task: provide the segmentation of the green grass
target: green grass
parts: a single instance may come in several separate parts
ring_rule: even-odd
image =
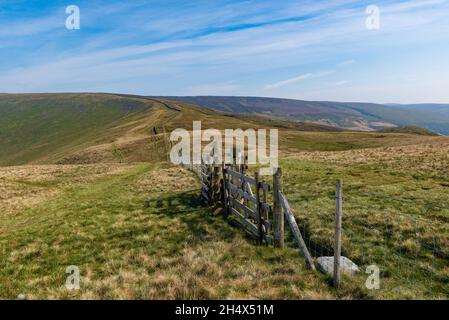
[[[238,228],[219,216],[210,216],[210,210],[201,206],[198,199],[198,189],[193,185],[178,192],[178,179],[173,170],[158,166],[139,165],[123,173],[102,177],[85,184],[67,187],[62,194],[30,209],[26,209],[11,216],[1,225],[0,242],[2,249],[0,263],[0,298],[15,299],[20,292],[30,299],[42,298],[59,299],[71,298],[96,299],[122,298],[131,299],[147,299],[262,298],[333,298],[335,293],[328,287],[324,276],[307,271],[296,249],[277,250],[258,245]],[[78,265],[81,273],[81,290],[73,292],[64,287],[66,277],[65,270],[68,265]],[[152,179],[163,181],[157,187]],[[183,176],[188,178],[190,174],[185,172]],[[145,204],[150,195],[149,205]]]
[[[302,132],[288,130],[280,132],[280,143],[283,149],[286,149],[292,152],[303,151],[339,151],[372,148],[419,143],[428,137],[423,136],[421,137],[414,134],[398,133],[359,132]]]
[[[333,232],[334,184],[337,178],[342,179],[344,196],[343,253],[361,267],[362,273],[352,278],[344,278],[344,286],[337,292],[330,285],[330,278],[307,270],[292,239],[288,237],[288,248],[281,250],[259,245],[223,216],[211,216],[211,208],[202,207],[198,200],[199,186],[192,174],[180,168],[163,165],[134,165],[122,171],[85,181],[88,170],[75,169],[50,172],[50,178],[33,178],[25,173],[7,178],[25,188],[51,189],[57,187],[63,189],[57,196],[48,198],[33,207],[11,212],[0,226],[0,298],[15,298],[22,292],[29,298],[81,299],[222,299],[235,298],[310,299],[392,299],[445,298],[449,296],[447,282],[448,277],[449,209],[441,205],[449,201],[446,182],[449,175],[437,152],[430,157],[411,146],[416,155],[410,156],[400,146],[390,152],[396,155],[401,149],[405,153],[396,161],[374,161],[377,150],[359,150],[344,154],[326,152],[330,159],[304,159],[295,155],[281,161],[284,175],[284,190],[295,212],[306,242],[314,257],[332,254]],[[81,270],[81,289],[75,292],[65,289],[65,267],[76,264]],[[372,263],[379,266],[382,277],[381,290],[367,290],[364,286],[366,279],[365,268]],[[21,166],[9,170],[27,170]],[[365,156],[359,162],[360,152]]]
[[[358,264],[364,273],[366,266],[374,264],[379,267],[382,275],[381,290],[375,290],[369,293],[375,298],[400,299],[410,299],[449,298],[449,293],[447,260],[449,256],[449,206],[445,205],[449,202],[448,188],[441,185],[441,181],[447,177],[437,176],[433,177],[427,173],[417,171],[405,161],[400,165],[380,163],[355,163],[290,159],[281,162],[284,175],[284,190],[299,220],[308,245],[314,256],[333,255],[333,215],[335,204],[335,181],[340,178],[343,182],[344,209],[343,230],[343,254]],[[363,286],[367,275],[362,275],[346,280],[357,286]]]
[[[446,138],[400,133],[311,132],[297,131],[281,122],[226,116],[182,104],[177,111],[143,98],[108,95],[52,95],[0,96],[0,145],[3,149],[0,164],[51,163],[65,159],[66,163],[90,161],[112,163],[101,166],[46,166],[0,168],[0,217],[0,298],[15,298],[22,292],[29,298],[140,299],[185,299],[271,298],[275,299],[330,298],[368,299],[373,298],[448,298],[449,198],[449,145]],[[291,238],[287,249],[280,250],[258,245],[227,219],[210,216],[211,209],[200,206],[198,181],[187,171],[160,164],[129,165],[115,171],[113,162],[133,163],[149,160],[160,161],[156,147],[149,144],[152,128],[191,128],[192,120],[202,120],[204,128],[240,128],[279,126],[285,192],[296,214],[307,243],[315,257],[332,254],[333,232],[334,184],[337,178],[342,179],[344,196],[344,228],[343,253],[364,268],[377,263],[382,273],[381,291],[369,291],[364,286],[367,275],[362,273],[353,278],[345,278],[343,288],[337,292],[329,286],[330,278],[307,270]],[[81,291],[70,292],[65,287],[65,267],[76,264],[81,270]]]
[[[100,140],[108,130],[118,123],[129,120],[151,107],[151,104],[141,101],[121,98],[111,95],[102,95],[62,94],[60,95],[12,95],[0,96],[0,146],[2,153],[0,160],[0,165],[11,164],[24,164],[41,158],[46,159],[58,152],[65,152],[80,145],[89,146]],[[112,139],[113,135],[107,138]]]
[[[32,163],[49,164],[58,162],[63,163],[81,163],[150,161],[148,145],[155,126],[160,134],[163,126],[169,132],[180,127],[191,131],[193,121],[201,120],[203,129],[212,128],[220,129],[231,128],[280,128],[282,132],[281,139],[282,144],[289,148],[299,150],[343,150],[366,147],[380,146],[391,143],[417,139],[415,135],[397,134],[384,134],[341,132],[304,132],[304,130],[313,131],[330,131],[331,127],[269,119],[265,117],[231,116],[223,115],[213,111],[186,104],[176,104],[177,111],[156,100],[137,96],[124,96],[109,94],[46,94],[0,95],[0,165],[19,165]],[[140,155],[136,150],[146,148]]]

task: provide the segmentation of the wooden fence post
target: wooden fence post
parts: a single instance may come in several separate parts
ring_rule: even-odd
[[[166,131],[165,126],[163,126],[163,131],[165,147],[165,151],[167,159],[167,163],[168,162],[172,161],[170,159],[171,144],[171,140],[168,137]]]
[[[225,193],[225,180],[223,166],[222,164],[222,178],[220,182],[220,196],[223,207],[224,209],[225,207],[226,196]]]
[[[222,163],[222,171],[223,195],[223,201],[224,211],[226,215],[229,215],[228,200],[228,194],[229,196],[228,190],[227,179],[226,168],[226,164],[224,163]]]
[[[336,199],[335,222],[335,237],[334,260],[334,285],[337,289],[340,286],[341,282],[340,257],[341,259],[341,242],[342,220],[342,195],[341,184],[340,180],[336,180]]]
[[[213,183],[212,187],[213,193],[213,202],[215,203],[218,201],[217,196],[220,190],[220,189],[219,168],[216,162],[215,163],[213,166]]]
[[[278,248],[284,248],[284,216],[282,212],[282,206],[280,196],[280,192],[282,192],[282,173],[281,168],[278,168],[276,172],[273,176],[274,206],[273,204],[274,218],[274,246]]]
[[[258,217],[258,224],[259,240],[259,244],[263,244],[263,237],[262,218],[262,213],[260,197],[260,189],[259,172],[255,172],[256,190],[256,210]]]
[[[214,199],[213,200],[214,194],[214,188],[215,180],[214,172],[212,164],[208,164],[207,166],[208,170],[209,182],[208,188],[209,188],[208,192],[209,200],[209,205],[213,205]]]

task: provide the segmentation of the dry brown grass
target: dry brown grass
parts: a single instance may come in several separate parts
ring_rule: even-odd
[[[320,274],[307,270],[296,249],[275,250],[269,247],[259,246],[239,229],[220,216],[210,217],[210,209],[201,206],[198,197],[198,182],[192,172],[179,167],[157,166],[138,166],[122,173],[104,176],[94,180],[90,177],[79,177],[87,182],[44,201],[31,210],[20,210],[21,215],[11,216],[8,224],[0,234],[0,243],[4,250],[0,265],[0,297],[14,298],[21,292],[29,299],[223,299],[331,299],[335,297]],[[72,264],[79,266],[81,274],[81,289],[75,292],[65,289],[65,267]],[[38,181],[53,178],[51,173],[56,167],[47,170],[37,170]],[[143,205],[150,195],[150,206]]]
[[[449,177],[449,137],[423,137],[422,141],[407,145],[383,147],[378,148],[325,152],[316,151],[312,152],[302,152],[290,153],[285,156],[289,159],[306,160],[340,164],[383,164],[396,169],[411,170],[415,173],[424,174],[430,177]]]
[[[174,167],[170,168],[162,169],[150,171],[142,176],[137,182],[137,186],[140,191],[145,191],[151,193],[157,193],[179,191],[185,191],[193,189],[197,189],[199,186],[199,181],[192,174],[192,173],[185,169],[180,167]]]
[[[89,182],[106,175],[118,174],[130,168],[130,165],[114,164],[97,164],[93,165],[39,165],[0,167],[0,216],[7,216],[18,212],[23,209],[32,207],[61,193],[64,188],[76,184],[80,184]]]
[[[93,273],[88,271],[85,281],[85,288],[81,296],[82,299],[110,298],[117,299],[210,299],[226,297],[228,299],[285,299],[287,294],[291,297],[303,299],[333,299],[332,295],[324,284],[319,289],[315,286],[321,279],[312,273],[305,274],[298,269],[298,265],[293,258],[275,267],[270,264],[248,258],[242,253],[249,249],[247,241],[240,239],[229,242],[219,241],[211,243],[207,241],[201,246],[183,248],[180,253],[169,257],[157,257],[149,255],[143,250],[127,254],[123,261],[130,261],[126,266],[122,266],[120,262],[110,262],[106,266],[118,271],[101,280],[95,280],[90,277]]]

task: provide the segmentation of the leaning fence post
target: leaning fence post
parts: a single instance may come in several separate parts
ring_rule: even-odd
[[[274,214],[274,246],[278,248],[284,248],[284,217],[282,211],[282,207],[280,197],[280,192],[282,192],[282,173],[281,168],[278,168],[273,177],[274,204],[273,206]]]
[[[337,289],[341,283],[340,257],[341,257],[341,242],[342,220],[342,195],[341,184],[340,180],[336,180],[336,199],[335,222],[335,237],[334,260],[334,285]]]
[[[260,189],[259,172],[255,172],[256,192],[256,209],[258,221],[259,242],[259,243],[263,245],[263,238],[262,217],[262,213],[260,197]]]

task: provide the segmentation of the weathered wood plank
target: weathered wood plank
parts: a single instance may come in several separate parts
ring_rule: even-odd
[[[240,179],[240,180],[248,183],[252,185],[255,185],[256,183],[255,179],[245,175],[239,172],[232,170],[228,168],[227,171],[228,174],[236,178]]]
[[[228,199],[231,204],[235,207],[241,210],[246,212],[248,214],[254,219],[257,219],[257,213],[253,210],[237,200],[231,196],[229,196]]]
[[[223,191],[224,203],[223,203],[225,210],[225,214],[228,215],[229,215],[229,208],[228,201],[227,202],[228,195],[227,180],[226,167],[226,166],[223,162],[222,167],[222,171],[223,181],[222,179],[223,187]]]
[[[257,202],[256,198],[248,193],[242,190],[236,186],[234,185],[229,181],[227,181],[228,190],[229,188],[233,194],[234,193],[235,193],[249,201],[251,201],[256,204]]]
[[[259,220],[259,216],[257,212],[258,211],[252,210],[254,209],[249,208],[231,196],[228,196],[228,202],[231,205],[235,206],[236,208],[246,212],[247,213],[251,216],[251,218],[257,221]],[[268,231],[269,230],[271,229],[271,226],[270,222],[266,221],[267,220],[262,219],[262,223]]]
[[[210,175],[203,172],[200,172],[201,175],[203,179],[210,180]]]
[[[202,188],[204,190],[208,191],[209,189],[208,185],[207,185],[203,182],[201,182]]]
[[[315,270],[315,266],[312,258],[306,246],[295,219],[293,213],[285,196],[283,193],[280,193],[280,198],[285,215],[291,228],[293,234],[302,254],[305,259],[307,264],[310,269]]]
[[[256,236],[258,237],[258,228],[254,224],[249,221],[235,209],[231,207],[230,208],[230,212],[236,216],[241,223],[251,232]]]
[[[280,199],[280,195],[282,191],[282,173],[281,168],[278,168],[276,172],[273,176],[273,196],[274,202],[273,206],[274,226],[274,246],[278,248],[284,248],[284,217],[282,213],[282,207]]]
[[[238,220],[241,224],[245,226],[248,231],[249,231],[257,237],[259,236],[257,226],[252,223],[246,219],[238,211],[231,207],[228,207],[230,213],[232,213]],[[263,237],[266,242],[269,246],[273,244],[273,239],[271,236],[267,235],[264,234]]]
[[[259,234],[259,243],[262,244],[263,242],[263,226],[262,211],[260,197],[260,190],[261,184],[259,181],[259,173],[257,172],[255,173],[256,187],[256,198],[257,202],[256,206],[257,214],[257,218]]]
[[[254,196],[254,194],[252,190],[251,185],[249,183],[245,182],[246,189],[246,193],[247,192],[252,196]]]

